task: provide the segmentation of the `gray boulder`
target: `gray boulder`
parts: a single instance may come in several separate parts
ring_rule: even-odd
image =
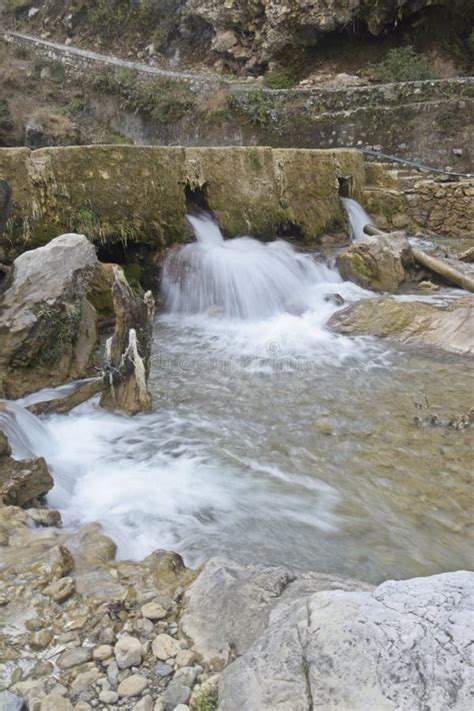
[[[182,620],[182,628],[185,634],[193,639],[195,649],[206,662],[217,661],[226,663],[235,656],[244,654],[249,648],[266,630],[273,610],[280,605],[291,605],[301,598],[322,590],[372,590],[371,586],[364,583],[312,572],[294,572],[282,566],[273,567],[261,565],[246,566],[221,558],[214,558],[207,562],[198,578],[186,593],[186,608]]]
[[[364,239],[353,243],[347,250],[338,255],[337,264],[343,278],[353,282],[364,288],[376,291],[394,292],[407,277],[406,268],[413,260],[411,247],[406,236],[402,231],[384,235],[368,236]]]
[[[0,381],[3,377],[5,393],[11,400],[43,387],[60,385],[71,378],[82,376],[88,372],[97,339],[95,310],[86,297],[87,287],[92,276],[97,259],[93,245],[83,235],[67,234],[54,239],[46,246],[26,252],[16,259],[0,304]]]
[[[195,648],[208,661],[226,663],[234,657],[221,676],[218,711],[304,711],[336,709],[367,710],[442,711],[449,709],[465,711],[472,708],[473,661],[472,657],[474,596],[474,573],[459,572],[403,581],[389,581],[374,589],[364,584],[311,573],[295,573],[282,568],[266,568],[262,566],[243,566],[214,558],[207,564],[187,594],[183,629],[193,638]]]

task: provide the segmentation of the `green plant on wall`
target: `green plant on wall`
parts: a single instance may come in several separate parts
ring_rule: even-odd
[[[428,62],[424,56],[417,53],[411,45],[390,50],[383,61],[375,65],[370,66],[372,74],[376,80],[384,83],[425,80],[434,78],[433,72]]]

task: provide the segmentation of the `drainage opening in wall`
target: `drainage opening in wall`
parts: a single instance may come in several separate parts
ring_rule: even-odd
[[[280,224],[277,231],[277,235],[278,237],[290,240],[302,241],[304,237],[303,231],[299,225],[295,223],[290,221],[285,222]]]
[[[188,213],[203,212],[201,211],[211,212],[208,200],[208,186],[206,182],[201,186],[192,186],[188,184],[185,187],[186,208]]]
[[[349,198],[351,197],[353,188],[353,180],[352,176],[342,176],[338,178],[339,194],[340,197]]]

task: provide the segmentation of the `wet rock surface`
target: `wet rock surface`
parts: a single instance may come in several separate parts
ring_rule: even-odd
[[[347,335],[361,334],[391,339],[404,343],[433,348],[452,353],[470,355],[474,354],[474,296],[465,296],[445,305],[436,305],[414,301],[399,301],[390,297],[363,300],[335,314],[329,321],[329,327],[338,332]]]

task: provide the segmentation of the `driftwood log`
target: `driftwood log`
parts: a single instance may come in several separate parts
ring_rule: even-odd
[[[474,293],[474,277],[471,276],[457,269],[445,260],[427,254],[419,249],[413,248],[412,253],[416,262],[425,268],[441,277],[449,283],[471,292]],[[369,235],[381,235],[386,234],[372,225],[365,225],[364,232]]]

